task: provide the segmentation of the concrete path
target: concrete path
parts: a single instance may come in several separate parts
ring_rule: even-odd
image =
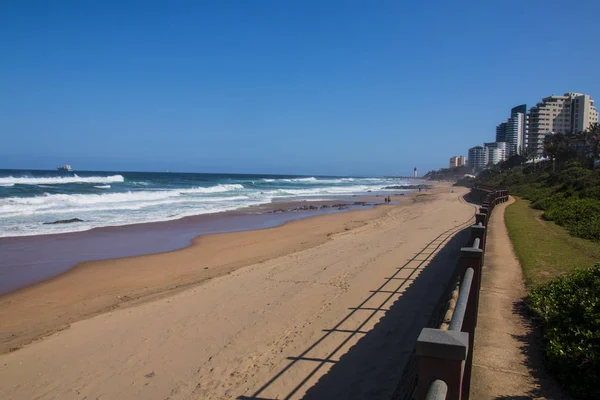
[[[483,277],[475,342],[470,399],[567,399],[553,380],[549,378],[543,369],[539,334],[523,315],[522,301],[526,294],[521,267],[514,253],[504,221],[505,208],[515,201],[511,198],[509,202],[500,205],[495,208],[491,218],[483,270]]]

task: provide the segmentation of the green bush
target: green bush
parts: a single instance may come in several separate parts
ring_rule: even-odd
[[[544,218],[553,221],[567,229],[571,235],[590,240],[600,241],[600,170],[594,170],[583,167],[575,160],[570,163],[565,164],[564,169],[554,172],[554,166],[550,163],[539,164],[534,168],[531,164],[524,167],[516,167],[509,170],[491,172],[482,178],[478,178],[478,182],[488,184],[508,187],[511,193],[530,201],[532,208],[545,211]]]
[[[577,398],[600,398],[600,265],[579,270],[573,274],[558,278],[531,291],[528,297],[528,303],[540,320],[543,333],[545,361],[548,369],[556,374],[558,380],[570,390]]]
[[[544,214],[544,219],[551,220],[564,227],[574,236],[597,241],[600,241],[600,200],[589,198],[581,199],[573,196],[557,195],[538,202],[546,210]]]

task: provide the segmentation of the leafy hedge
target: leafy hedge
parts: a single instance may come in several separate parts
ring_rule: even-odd
[[[544,219],[551,220],[568,229],[571,235],[592,240],[600,241],[600,200],[588,198],[582,199],[571,197],[572,198],[550,200],[551,203],[545,206]]]
[[[512,193],[531,201],[533,208],[545,211],[544,218],[553,221],[567,229],[571,235],[600,242],[600,171],[584,168],[576,164],[567,167],[563,170],[554,173],[549,163],[538,165],[534,171],[533,166],[518,167],[507,171],[493,172],[480,178],[480,182],[502,186],[508,186]]]
[[[543,332],[545,359],[548,369],[554,372],[560,382],[579,398],[600,398],[600,264],[589,268],[580,269],[575,273],[554,280],[531,291],[528,297],[528,303],[540,319]]]

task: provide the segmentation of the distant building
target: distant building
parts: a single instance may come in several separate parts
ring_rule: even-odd
[[[414,172],[413,170],[414,174],[414,178],[417,178],[418,176],[418,171],[416,167],[414,167]]]
[[[525,114],[519,112],[512,115],[507,121],[505,143],[507,143],[507,148],[508,156],[511,156],[524,153],[524,149],[526,125]]]
[[[454,156],[450,158],[449,167],[450,168],[454,168],[459,166],[458,163],[459,160],[458,156]]]
[[[476,146],[469,149],[468,152],[468,166],[474,168],[478,168],[482,169],[486,167],[488,162],[487,161],[487,153],[484,147],[480,146]]]
[[[522,104],[511,109],[511,113],[509,119],[496,127],[496,142],[506,142],[508,145],[507,152],[507,157],[512,155],[525,153],[524,152],[526,145],[528,131],[527,122],[526,105]]]
[[[508,146],[507,142],[492,142],[484,144],[487,160],[486,165],[494,165],[506,160],[508,157]]]
[[[461,167],[466,165],[466,159],[464,155],[460,155],[462,156],[454,156],[450,158],[449,167],[450,168]]]
[[[527,145],[535,155],[542,156],[544,152],[544,144],[546,135],[553,133],[577,133],[586,130],[593,124],[598,123],[598,113],[594,105],[594,100],[588,95],[579,93],[569,92],[561,96],[553,95],[542,99],[542,101],[530,109],[528,117],[528,136]]]
[[[503,122],[496,127],[496,142],[506,142],[506,129],[507,123]]]

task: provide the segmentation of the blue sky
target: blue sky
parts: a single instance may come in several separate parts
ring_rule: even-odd
[[[494,139],[495,125],[507,117],[512,106],[526,102],[528,106],[553,93],[581,91],[600,99],[598,1],[469,1],[258,1],[1,1],[0,5],[0,168],[51,168],[68,162],[80,170],[118,170],[324,174],[408,174],[415,165],[422,171],[446,166],[449,156],[466,153],[467,148]]]

